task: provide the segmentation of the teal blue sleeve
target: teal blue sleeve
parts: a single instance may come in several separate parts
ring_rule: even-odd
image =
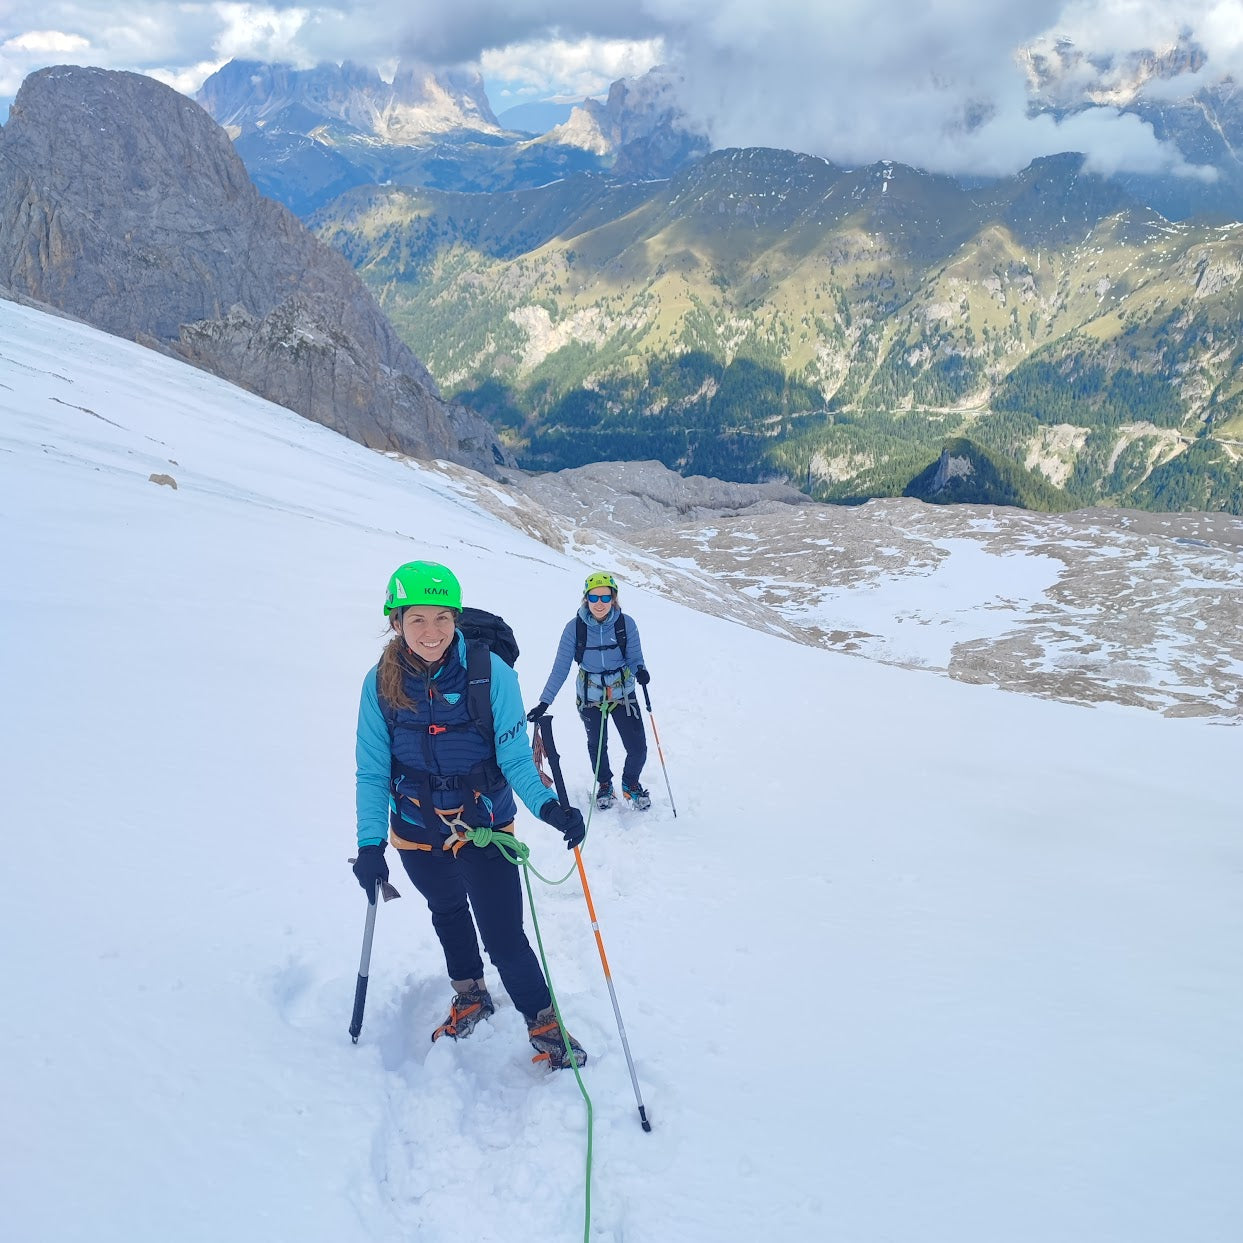
[[[391,747],[388,726],[379,703],[376,668],[372,668],[364,679],[359,709],[356,739],[356,789],[357,841],[359,847],[386,842],[388,835],[390,799]]]
[[[517,674],[496,654],[492,652],[490,700],[493,713],[496,757],[503,774],[517,795],[532,814],[537,816],[546,802],[557,799],[555,793],[543,785],[534,761],[526,728],[527,724]]]

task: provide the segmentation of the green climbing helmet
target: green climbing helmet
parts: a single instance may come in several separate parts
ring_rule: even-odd
[[[383,614],[387,617],[396,609],[420,605],[440,606],[461,610],[461,586],[452,571],[441,564],[425,561],[415,561],[401,565],[389,578]]]
[[[618,590],[616,580],[612,574],[601,571],[596,571],[588,575],[585,581],[583,592],[585,596],[591,590],[603,587],[609,587],[616,597]]]

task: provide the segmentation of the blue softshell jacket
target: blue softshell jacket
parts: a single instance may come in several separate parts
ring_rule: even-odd
[[[573,665],[578,618],[584,620],[587,628],[587,639],[577,687],[578,703],[599,703],[605,696],[606,684],[611,699],[622,699],[632,695],[634,687],[633,670],[645,666],[638,626],[631,615],[626,614],[627,655],[625,661],[615,636],[615,622],[621,612],[615,604],[601,622],[597,622],[586,605],[582,605],[575,616],[563,629],[552,668],[539,700],[551,705]]]
[[[395,799],[392,789],[394,755],[406,767],[425,765],[422,750],[412,751],[413,740],[426,734],[426,715],[398,713],[398,727],[391,732],[379,699],[376,665],[363,678],[356,737],[356,786],[357,840],[360,847],[387,841],[391,814],[420,831],[415,837],[427,838],[429,831],[421,822],[420,808],[406,798]],[[495,824],[511,822],[516,811],[515,793],[534,816],[556,796],[541,781],[533,760],[518,675],[497,655],[491,652],[490,701],[493,713],[495,758],[506,782],[485,796]],[[461,723],[470,719],[466,699],[466,640],[458,631],[446,659],[431,680],[436,693],[430,709],[433,720]],[[463,775],[486,753],[486,746],[474,730],[462,730],[456,734],[441,735],[452,744],[436,747],[437,771],[442,776]],[[447,809],[459,805],[463,792],[450,790],[436,793],[437,806]],[[430,831],[442,837],[445,829],[437,820]],[[407,675],[419,688],[425,685],[423,677]]]

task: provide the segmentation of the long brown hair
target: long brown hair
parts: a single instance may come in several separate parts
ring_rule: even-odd
[[[417,705],[406,692],[404,682],[404,673],[412,668],[404,651],[405,641],[402,635],[394,634],[385,647],[379,661],[377,673],[377,686],[379,697],[395,709],[416,709]]]

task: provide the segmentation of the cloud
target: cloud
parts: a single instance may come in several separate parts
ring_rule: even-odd
[[[42,65],[58,61],[73,60],[89,49],[89,42],[83,37],[58,31],[41,29],[25,31],[0,40],[0,99],[11,98],[16,92],[28,71],[29,64]]]
[[[478,63],[486,53],[518,44],[563,42],[568,45],[594,39],[606,50],[611,44],[641,42],[661,35],[661,23],[642,0],[613,0],[608,5],[585,4],[580,0],[458,0],[451,2],[411,4],[406,0],[382,0],[375,2],[331,6],[335,13],[322,9],[323,33],[355,43],[364,36],[364,27],[387,32],[389,50],[395,45],[400,53],[429,63]],[[354,33],[342,28],[353,25]]]
[[[241,59],[294,64],[302,68],[311,68],[322,58],[308,48],[311,14],[305,7],[284,7],[238,3],[218,3],[212,6],[219,21],[219,27],[213,41],[213,50],[221,61]]]
[[[286,61],[301,67],[345,58],[390,68],[399,56],[442,66],[481,65],[490,91],[505,99],[599,96],[619,76],[638,76],[659,59],[679,72],[692,121],[718,145],[788,146],[851,165],[887,157],[944,172],[1007,172],[1055,150],[1083,149],[1097,167],[1188,170],[1149,128],[1116,106],[1141,92],[1155,99],[1176,97],[1232,74],[1243,81],[1243,0],[1035,0],[1013,5],[989,0],[694,0],[616,0],[605,6],[570,0],[342,0],[326,3],[165,0],[116,6],[112,0],[6,0],[0,35],[0,94],[11,93],[30,70],[58,60],[140,70],[192,93],[207,74],[230,57]],[[1032,113],[1035,93],[1066,108],[1092,107],[1060,122]]]
[[[27,55],[39,57],[79,53],[90,46],[89,41],[81,36],[52,30],[32,30],[7,39],[0,47],[0,51],[7,55]]]
[[[1155,50],[1172,50],[1188,31],[1168,21],[1159,6],[1104,0],[1067,6],[1052,0],[1012,6],[953,0],[916,5],[902,0],[852,0],[833,6],[832,20],[814,20],[818,10],[801,0],[767,0],[757,7],[743,0],[721,0],[711,5],[694,0],[663,0],[685,23],[665,38],[684,74],[688,107],[716,144],[789,146],[851,165],[887,158],[942,172],[1012,173],[1040,155],[1065,150],[1085,150],[1094,167],[1188,172],[1177,152],[1159,141],[1149,126],[1114,107],[1099,107],[1063,121],[1033,114],[1029,63],[1022,49],[1056,47],[1069,29],[1080,41],[1064,66],[1077,105],[1092,101],[1088,89],[1116,83],[1120,64],[1138,51],[1152,51],[1124,35],[1166,39]],[[1128,26],[1127,11],[1139,8],[1144,20]]]
[[[657,38],[639,41],[587,38],[571,41],[556,37],[550,40],[515,43],[501,49],[485,51],[482,55],[482,68],[491,95],[522,94],[536,98],[558,97],[573,102],[606,93],[611,84],[621,78],[639,77],[661,62],[665,54],[663,42]]]
[[[169,2],[117,5],[108,0],[4,0],[0,25],[0,97],[13,95],[26,75],[48,65],[64,63],[130,70],[165,77],[210,59],[213,36],[220,25],[212,6]]]

